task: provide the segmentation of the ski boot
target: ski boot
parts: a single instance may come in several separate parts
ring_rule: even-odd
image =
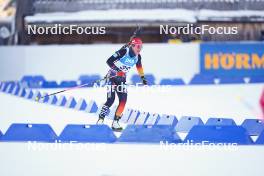
[[[116,116],[115,117],[112,123],[112,130],[116,132],[120,132],[124,129],[120,126],[119,121],[120,117]]]

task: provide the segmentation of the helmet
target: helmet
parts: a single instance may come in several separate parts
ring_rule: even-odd
[[[132,39],[130,43],[132,45],[142,45],[143,43],[141,39],[137,37],[136,37]]]

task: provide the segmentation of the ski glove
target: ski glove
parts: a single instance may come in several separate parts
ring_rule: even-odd
[[[141,76],[142,81],[144,85],[147,85],[147,81],[145,77],[143,76]]]

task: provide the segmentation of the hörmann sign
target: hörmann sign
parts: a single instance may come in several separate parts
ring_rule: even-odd
[[[204,43],[200,45],[200,69],[201,73],[205,74],[224,75],[243,75],[247,76],[254,75],[264,75],[264,43]]]

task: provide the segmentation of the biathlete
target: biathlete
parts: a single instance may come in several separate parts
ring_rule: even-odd
[[[122,131],[123,129],[119,124],[119,120],[120,120],[126,104],[127,98],[127,93],[125,85],[126,81],[126,75],[133,66],[135,65],[144,85],[147,85],[147,81],[144,75],[143,69],[141,61],[142,59],[140,53],[142,49],[143,44],[141,38],[135,37],[126,45],[112,55],[107,61],[107,63],[110,68],[108,72],[107,77],[109,78],[108,83],[111,87],[107,93],[107,100],[103,106],[99,114],[99,118],[96,124],[103,124],[105,116],[106,116],[110,108],[113,104],[115,100],[115,95],[116,93],[119,99],[119,104],[115,112],[115,116],[111,126],[114,131]]]

